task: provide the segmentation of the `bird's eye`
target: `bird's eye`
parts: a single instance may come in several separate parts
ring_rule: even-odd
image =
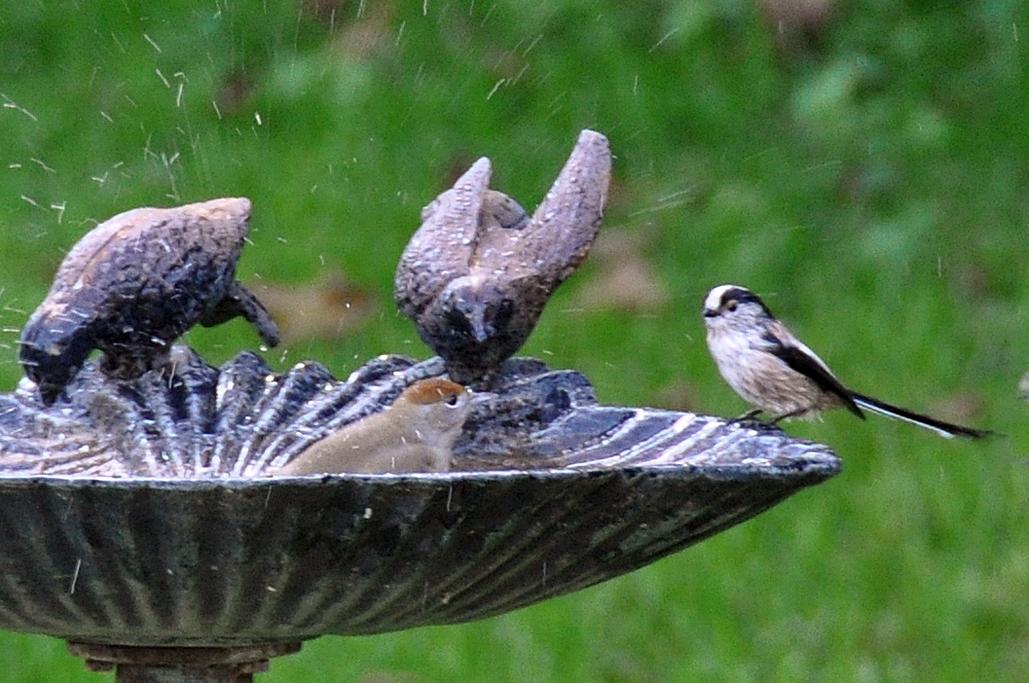
[[[512,317],[514,310],[514,304],[513,300],[505,298],[500,303],[497,308],[494,321],[497,327],[505,327]]]
[[[729,300],[731,301],[727,302],[726,307],[728,311],[732,312],[736,311],[738,305],[736,300]]]
[[[453,406],[457,405],[459,398],[457,394],[451,394],[444,398],[444,402],[449,406]]]

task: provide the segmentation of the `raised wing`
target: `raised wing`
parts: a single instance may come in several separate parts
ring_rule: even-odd
[[[480,213],[491,176],[491,162],[484,156],[459,178],[451,189],[444,192],[423,209],[421,226],[407,245],[399,262],[395,278],[395,297],[398,305],[404,313],[410,316],[419,314],[449,281],[468,274],[472,255],[477,244]]]
[[[519,232],[516,262],[511,271],[517,269],[526,275],[533,274],[539,277],[546,288],[552,289],[569,277],[585,258],[597,235],[606,202],[611,170],[611,157],[607,138],[601,134],[590,130],[583,130],[563,169],[526,227]]]

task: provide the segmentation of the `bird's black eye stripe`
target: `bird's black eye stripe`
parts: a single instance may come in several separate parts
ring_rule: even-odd
[[[770,317],[772,317],[771,312],[761,299],[751,291],[737,288],[728,290],[724,293],[722,299],[724,307],[731,311],[736,310],[738,304],[754,303],[761,307],[764,312]]]
[[[759,300],[751,291],[735,288],[726,291],[723,295],[722,300],[723,306],[727,306],[735,302],[746,303],[754,302]]]

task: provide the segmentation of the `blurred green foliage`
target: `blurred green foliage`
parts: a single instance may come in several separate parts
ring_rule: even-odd
[[[279,369],[312,356],[342,375],[379,352],[428,353],[390,301],[392,269],[426,202],[479,154],[494,159],[496,185],[532,207],[545,192],[582,127],[607,133],[618,159],[605,230],[652,234],[647,254],[672,292],[672,304],[656,312],[592,311],[570,306],[580,285],[602,274],[592,262],[559,293],[524,352],[586,372],[608,403],[654,404],[683,383],[697,410],[735,415],[744,407],[718,379],[703,343],[699,304],[709,286],[732,281],[751,287],[852,385],[876,396],[1007,433],[987,445],[947,442],[909,426],[839,414],[787,430],[832,445],[845,460],[845,473],[742,526],[630,576],[503,617],[474,624],[355,639],[324,638],[275,663],[264,681],[679,681],[1022,681],[1029,666],[1029,436],[1015,386],[1029,366],[1029,58],[1029,11],[1024,3],[824,2],[830,14],[801,22],[785,1],[688,3],[563,0],[546,3],[266,1],[262,3],[7,3],[0,7],[0,222],[0,384],[9,389],[18,379],[16,333],[44,294],[63,253],[94,223],[129,208],[243,194],[255,200],[252,240],[239,270],[243,279],[303,283],[337,267],[381,299],[381,314],[359,334],[333,342],[306,342],[270,356]],[[53,639],[0,633],[6,682],[96,680]],[[214,363],[257,343],[246,324],[237,322],[188,337]]]

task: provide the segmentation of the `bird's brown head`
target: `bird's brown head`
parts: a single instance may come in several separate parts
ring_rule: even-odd
[[[432,378],[413,383],[402,392],[401,398],[414,405],[429,405],[441,403],[452,406],[456,405],[469,393],[465,387],[452,381],[440,378]]]
[[[425,442],[445,441],[449,445],[456,439],[473,406],[473,394],[463,385],[441,378],[432,378],[416,382],[405,389],[400,395],[394,405],[393,410],[397,417],[408,422]]]

